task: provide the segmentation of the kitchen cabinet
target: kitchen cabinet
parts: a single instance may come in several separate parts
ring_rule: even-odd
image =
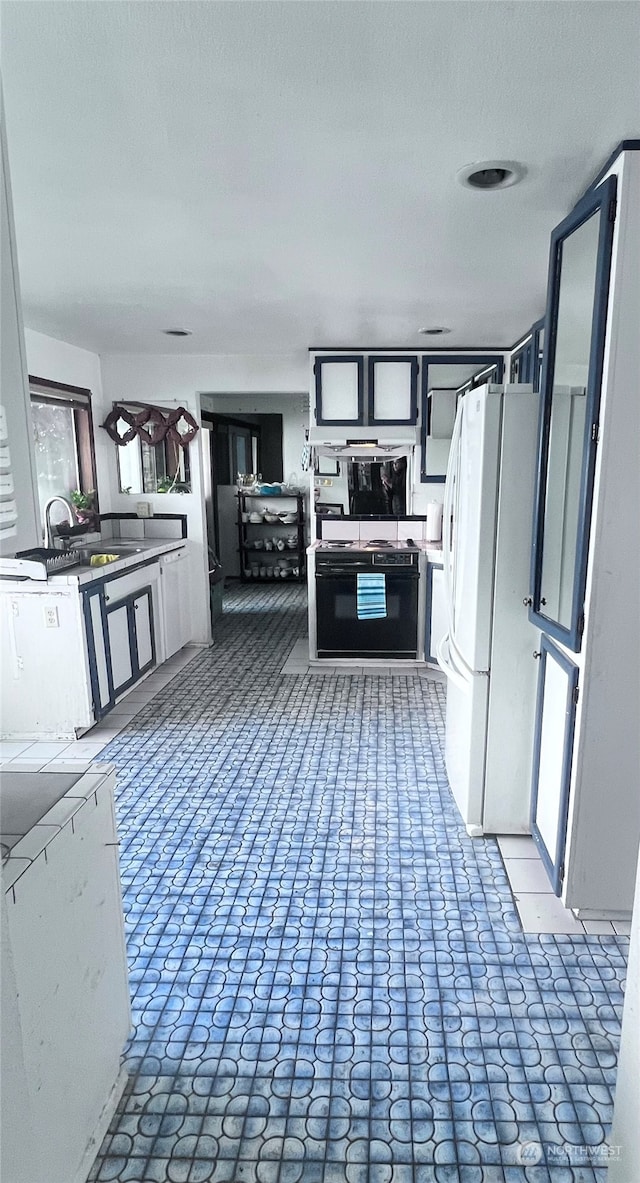
[[[94,589],[91,585],[83,594],[85,598],[85,619],[88,654],[94,710],[97,718],[103,717],[115,703],[118,697],[139,680],[156,663],[156,650],[152,587],[158,580],[158,564],[154,563],[129,576],[111,582],[116,587],[130,588],[132,583],[145,581],[146,585],[119,598],[108,581]]]
[[[564,871],[564,858],[569,800],[569,791],[574,740],[579,668],[547,638],[543,636],[541,644],[533,756],[531,831],[556,894],[560,895]]]
[[[2,866],[2,1088],[0,1092],[0,1175],[5,1183],[80,1183],[86,1178],[128,1078],[120,1057],[132,1029],[113,795],[115,775],[110,765],[76,765],[75,771],[61,762],[38,773],[14,770],[10,764],[2,767],[1,801],[2,841],[9,854]]]
[[[444,565],[427,561],[426,572],[426,623],[425,646],[425,659],[429,664],[437,665],[437,659],[436,652],[438,643],[442,640],[448,629],[444,583]]]
[[[625,918],[632,908],[640,834],[638,771],[640,764],[640,640],[638,630],[640,591],[640,548],[637,544],[640,477],[637,455],[640,421],[637,376],[640,366],[640,271],[627,262],[640,256],[640,150],[623,150],[603,182],[592,188],[552,235],[549,266],[549,297],[545,327],[537,493],[530,592],[530,619],[542,633],[536,747],[534,830],[556,893],[581,918]]]
[[[617,184],[616,176],[611,176],[579,202],[574,211],[552,232],[545,359],[540,426],[538,478],[533,546],[531,619],[537,626],[576,652],[580,650],[584,619],[584,604],[601,396]]]
[[[164,661],[180,650],[189,641],[189,601],[188,558],[186,548],[168,553],[160,558],[160,586],[161,600],[160,629],[160,650],[159,659]],[[140,630],[140,619],[137,628]]]
[[[313,365],[316,400],[316,424],[320,426],[339,426],[365,427],[416,425],[418,416],[418,355],[334,354],[316,356]]]
[[[356,426],[364,425],[364,359],[362,355],[328,355],[315,358],[314,367],[316,402],[316,421],[317,425]]]
[[[389,425],[416,424],[418,415],[417,395],[418,373],[418,360],[416,356],[391,356],[372,355],[368,356],[368,424]]]
[[[420,479],[422,483],[436,484],[445,482],[452,434],[458,400],[467,391],[476,386],[488,383],[502,383],[504,368],[504,360],[501,354],[421,354]]]

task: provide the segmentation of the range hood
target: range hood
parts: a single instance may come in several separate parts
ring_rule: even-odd
[[[354,460],[387,461],[411,455],[414,447],[407,440],[401,441],[379,441],[372,438],[368,440],[360,439],[331,442],[314,442],[312,446],[316,455],[330,457],[335,459]]]

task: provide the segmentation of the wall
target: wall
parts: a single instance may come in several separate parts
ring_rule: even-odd
[[[640,1064],[640,867],[639,863],[636,885],[631,934],[630,947],[617,1076],[613,1126],[610,1141],[612,1155],[607,1176],[608,1183],[628,1183],[640,1179],[640,1142],[638,1135]]]
[[[10,454],[10,479],[5,482],[6,488],[3,503],[6,515],[5,528],[0,535],[0,549],[3,554],[9,554],[38,545],[41,541],[39,512],[35,488],[35,461],[33,449],[33,434],[27,386],[25,351],[10,182],[4,124],[3,109],[0,115],[2,170],[0,178],[1,204],[1,337],[0,399],[4,412],[8,447]]]
[[[300,472],[300,455],[308,413],[301,410],[300,392],[306,390],[306,356],[265,357],[232,355],[139,355],[112,354],[101,357],[105,405],[120,399],[187,407],[200,422],[201,395],[207,407],[224,413],[261,411],[283,414],[283,438],[285,477],[294,471]],[[144,494],[144,500],[149,500],[157,511],[187,513],[191,555],[190,560],[191,614],[194,627],[193,639],[206,644],[210,638],[203,458],[197,438],[190,450],[192,494]],[[109,468],[112,511],[131,512],[135,506],[130,496],[119,492],[115,447]]]
[[[305,440],[305,431],[308,427],[308,398],[304,386],[300,386],[299,391],[286,394],[279,394],[263,392],[252,394],[244,392],[233,395],[206,393],[202,393],[202,408],[214,412],[231,415],[235,412],[246,414],[255,413],[282,414],[283,438],[283,474],[286,481],[294,471],[301,478],[301,455]]]
[[[108,408],[103,395],[100,357],[94,353],[29,329],[25,329],[25,336],[28,370],[31,376],[89,389],[92,394],[92,411],[100,512],[105,513],[111,510],[111,472],[113,446],[106,432],[100,429]]]

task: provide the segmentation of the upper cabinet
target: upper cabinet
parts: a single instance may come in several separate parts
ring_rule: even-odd
[[[358,426],[364,424],[364,359],[362,355],[327,355],[316,358],[314,363],[316,406],[316,421],[318,425],[347,425]]]
[[[417,390],[418,380],[418,356],[394,356],[370,355],[368,359],[368,422],[372,424],[393,425],[413,425],[417,424],[418,410]]]
[[[572,213],[554,230],[551,241],[540,424],[539,463],[532,557],[532,596],[531,619],[539,627],[577,653],[581,644],[595,461],[599,432],[599,413],[617,181],[614,175],[584,197]],[[536,367],[540,338],[533,354]]]
[[[458,400],[467,391],[488,382],[502,382],[504,362],[502,354],[425,354],[421,359],[421,375],[420,480],[424,483],[444,483],[447,469],[452,434]]]
[[[314,362],[316,420],[318,426],[416,425],[418,412],[417,388],[418,380],[418,356],[337,354],[317,356]]]

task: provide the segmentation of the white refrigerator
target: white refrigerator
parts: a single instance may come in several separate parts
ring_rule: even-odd
[[[448,629],[437,649],[438,663],[447,676],[445,760],[451,789],[469,834],[476,837],[484,833],[521,834],[530,832],[531,769],[537,665],[534,656],[540,633],[529,623],[527,602],[529,586],[535,474],[537,455],[539,396],[528,386],[485,385],[465,394],[459,401],[453,433],[445,489],[443,536],[443,560]]]

